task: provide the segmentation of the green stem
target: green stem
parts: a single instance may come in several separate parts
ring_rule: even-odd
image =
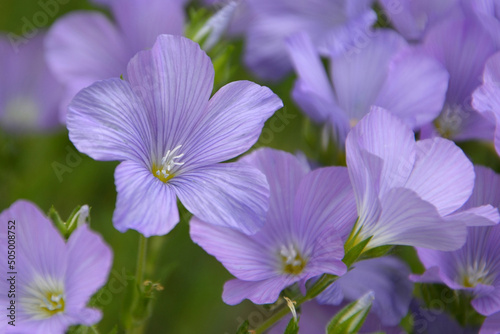
[[[93,326],[90,327],[90,328],[94,334],[99,334],[99,333],[95,325]]]
[[[295,306],[299,306],[305,302],[310,300],[316,297],[335,281],[338,277],[333,275],[325,274],[320,277],[320,278],[307,292],[305,296],[301,296],[295,299]],[[262,325],[255,329],[255,334],[261,334],[290,312],[290,309],[286,306],[266,320]]]
[[[147,254],[147,243],[148,239],[141,234],[139,238],[139,245],[137,261],[136,270],[136,280],[139,285],[141,285],[144,280],[144,273],[146,264]]]

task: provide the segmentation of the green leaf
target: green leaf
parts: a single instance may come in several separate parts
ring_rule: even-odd
[[[363,324],[369,311],[371,308],[374,297],[373,292],[370,291],[357,300],[349,304],[336,314],[327,325],[326,330],[326,334],[352,334],[357,333]]]
[[[248,320],[245,320],[240,326],[237,331],[236,334],[248,334],[249,330],[249,324]]]
[[[381,257],[387,254],[394,246],[392,245],[383,245],[385,246],[381,246],[373,248],[368,250],[362,254],[362,259],[368,259],[372,258]]]
[[[368,244],[372,237],[370,237],[355,245],[347,251],[343,259],[343,262],[347,265],[348,269],[359,257],[363,252],[367,244]]]
[[[285,330],[284,334],[297,334],[299,330],[299,327],[298,323],[300,319],[298,317],[296,321],[295,318],[292,317],[289,322]]]

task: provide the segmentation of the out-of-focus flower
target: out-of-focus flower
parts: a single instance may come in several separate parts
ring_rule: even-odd
[[[267,80],[279,80],[291,71],[292,66],[286,50],[285,39],[298,32],[303,32],[308,34],[316,47],[321,48],[331,40],[338,38],[343,39],[350,35],[355,38],[354,33],[364,33],[376,20],[376,16],[369,6],[370,1],[364,0],[353,1],[343,0],[297,0],[293,1],[285,0],[249,0],[241,2],[245,13],[239,13],[243,28],[233,28],[233,30],[243,30],[245,34],[245,53],[244,60],[248,67],[258,76]]]
[[[8,276],[1,281],[2,289],[7,292],[0,298],[3,310],[8,310],[11,300],[15,300],[15,319],[6,317],[2,323],[7,333],[62,334],[72,325],[81,324],[91,326],[101,319],[101,311],[86,307],[92,295],[106,282],[112,263],[112,252],[99,235],[91,231],[87,224],[80,225],[71,235],[67,242],[42,212],[32,203],[20,200],[0,214],[0,218],[5,225],[0,234],[0,244],[4,250],[0,268]],[[11,283],[15,286],[14,293],[15,297],[8,299],[7,293]],[[15,251],[14,261],[8,262],[8,249]],[[7,321],[14,320],[15,326],[7,325]],[[14,244],[14,248],[7,246]]]
[[[365,249],[369,249],[384,245],[408,245],[440,250],[456,250],[465,243],[467,225],[490,225],[498,222],[498,211],[491,206],[467,209],[463,212],[455,213],[457,209],[461,208],[471,195],[474,187],[474,172],[472,164],[463,153],[453,142],[439,137],[416,142],[412,130],[399,119],[388,111],[374,107],[371,112],[360,121],[349,134],[346,141],[346,156],[349,173],[356,197],[359,217],[348,241],[355,245],[364,240],[371,238]]]
[[[45,61],[43,43],[45,34],[40,34],[15,47],[10,43],[6,37],[0,36],[0,123],[2,128],[12,132],[42,131],[54,128],[60,124],[58,116],[58,106],[63,96],[63,87],[59,84],[51,73]]]
[[[237,278],[227,282],[224,287],[223,300],[230,305],[236,304],[247,298],[258,304],[275,302],[283,289],[297,282],[303,287],[308,279],[326,273],[339,276],[346,272],[346,266],[341,260],[344,255],[342,238],[347,235],[356,217],[355,203],[347,172],[344,167],[328,167],[310,171],[309,167],[291,154],[270,149],[261,149],[244,158],[244,162],[254,165],[266,175],[271,190],[270,205],[265,225],[257,234],[249,236],[227,228],[210,225],[195,217],[191,222],[191,239],[216,258]]]
[[[102,13],[85,11],[73,12],[56,21],[49,31],[45,45],[48,64],[56,77],[65,86],[65,97],[60,106],[60,116],[61,122],[65,123],[68,105],[77,92],[97,81],[125,75],[128,61],[139,51],[151,48],[159,34],[172,34],[179,35],[183,33],[184,13],[182,1],[176,0],[110,0],[98,2],[110,6],[116,22],[113,22]]]
[[[427,270],[422,276],[412,275],[413,280],[421,282],[442,282],[452,289],[467,291],[473,295],[472,306],[480,313],[484,315],[492,315],[500,310],[500,225],[482,227],[469,227],[467,240],[464,246],[458,250],[451,252],[444,252],[417,248],[418,256]],[[500,206],[500,194],[498,190],[500,186],[500,177],[491,170],[484,167],[476,166],[476,178],[474,192],[464,207],[468,208],[488,204],[498,207]]]
[[[388,18],[398,32],[408,40],[417,41],[424,37],[426,33],[429,29],[454,13],[460,11],[459,0],[421,0],[417,1],[411,0],[378,0],[382,6],[384,17]]]
[[[487,62],[484,71],[483,80],[483,84],[474,91],[472,104],[475,109],[481,113],[493,123],[496,124],[496,128],[494,138],[494,142],[497,153],[500,155],[500,53],[495,53]]]
[[[418,52],[414,52],[402,37],[390,30],[380,30],[372,32],[366,44],[357,47],[347,54],[335,54],[330,57],[330,69],[331,84],[310,38],[305,34],[298,34],[288,39],[288,51],[299,77],[293,91],[293,97],[297,104],[315,121],[321,123],[329,122],[335,130],[338,145],[342,147],[350,127],[355,124],[370,110],[370,106],[375,105],[385,108],[402,118],[411,128],[416,128],[433,120],[438,116],[443,106],[447,87],[448,75],[445,69],[435,60]]]
[[[486,60],[498,49],[490,35],[476,18],[470,15],[458,18],[453,17],[442,22],[431,29],[423,40],[422,50],[426,54],[435,58],[446,68],[450,75],[446,99],[441,115],[435,120],[436,133],[432,124],[423,128],[422,138],[429,137],[439,134],[455,140],[482,139],[490,140],[493,136],[494,124],[473,109],[471,105],[473,91],[481,84],[481,76]]]
[[[333,317],[348,304],[343,302],[340,306],[320,305],[315,300],[304,303],[301,307],[299,326],[299,334],[325,333],[326,326]],[[388,334],[401,334],[405,333],[402,329],[397,326],[387,326],[383,325],[380,318],[378,318],[376,314],[371,311],[367,316],[363,325],[357,334],[382,332]],[[291,316],[287,316],[273,327],[269,332],[269,334],[280,334],[284,333],[287,324]]]
[[[355,262],[353,268],[327,288],[317,299],[321,304],[339,305],[345,300],[350,302],[360,298],[369,291],[373,291],[375,297],[371,311],[377,315],[382,324],[389,326],[396,326],[407,313],[412,298],[413,290],[413,284],[408,278],[410,271],[407,265],[400,260],[394,257],[382,257]]]
[[[499,312],[487,317],[484,321],[480,330],[479,334],[499,334],[500,332],[500,312]]]
[[[213,86],[214,71],[209,57],[193,42],[181,36],[161,35],[151,50],[139,52],[128,65],[128,81],[117,78],[98,82],[80,92],[70,104],[68,116],[69,137],[78,149],[97,160],[123,160],[116,170],[115,175],[118,197],[113,219],[115,227],[122,232],[132,227],[146,236],[166,234],[179,222],[176,200],[177,196],[187,209],[204,221],[218,225],[236,228],[246,233],[255,233],[264,223],[268,202],[269,190],[264,176],[255,168],[237,163],[218,164],[246,152],[257,140],[264,123],[283,103],[269,88],[246,81],[237,81],[224,86],[210,99]]]

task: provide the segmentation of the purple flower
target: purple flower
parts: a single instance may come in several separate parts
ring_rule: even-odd
[[[286,51],[285,38],[299,32],[307,33],[318,47],[322,47],[329,40],[344,37],[347,32],[363,32],[375,22],[376,16],[369,6],[370,1],[362,0],[357,1],[339,0],[297,0],[293,1],[285,0],[247,0],[244,8],[248,13],[244,17],[246,39],[244,60],[248,67],[253,70],[255,74],[264,79],[271,80],[279,80],[289,73],[292,67]]]
[[[398,325],[403,317],[407,315],[413,292],[413,284],[408,279],[410,271],[407,265],[396,257],[382,257],[355,262],[354,267],[327,288],[324,292],[317,297],[318,302],[325,304],[338,305],[345,300],[350,302],[358,299],[371,290],[374,294],[374,299],[371,311],[377,315],[383,325],[394,326]]]
[[[435,58],[446,68],[450,75],[445,104],[440,116],[435,123],[440,135],[456,140],[483,139],[489,140],[493,137],[494,125],[487,119],[473,109],[471,105],[472,93],[481,83],[481,76],[486,60],[498,49],[490,35],[476,18],[469,15],[461,18],[453,17],[432,28],[424,39],[422,48],[423,52]],[[423,132],[423,137],[429,137],[434,135],[434,125],[428,125]]]
[[[420,40],[430,28],[455,12],[459,10],[459,0],[421,0],[417,1],[409,0],[379,0],[385,15],[402,36],[409,40]]]
[[[351,228],[356,216],[354,200],[346,169],[342,167],[329,167],[310,171],[309,167],[291,154],[270,149],[261,149],[242,159],[243,161],[255,166],[265,174],[270,185],[271,193],[269,210],[265,224],[257,234],[249,236],[227,228],[214,226],[206,223],[196,217],[192,219],[190,233],[192,239],[209,253],[217,258],[236,279],[229,281],[225,284],[222,298],[228,304],[234,305],[246,298],[258,304],[275,302],[283,289],[297,282],[303,287],[308,279],[326,273],[339,276],[346,272],[346,266],[341,260],[344,255],[342,238],[346,236]]]
[[[359,217],[351,234],[350,241],[355,244],[371,237],[366,249],[384,245],[407,245],[442,250],[456,250],[465,243],[467,225],[492,224],[498,220],[498,212],[491,206],[472,208],[460,213],[455,213],[470,197],[474,184],[474,172],[472,164],[458,147],[449,140],[438,138],[415,141],[414,134],[407,125],[387,111],[379,108],[373,108],[371,112],[360,121],[349,134],[346,141],[346,159],[350,177],[356,197]]]
[[[496,124],[496,128],[494,136],[494,140],[496,151],[500,156],[500,53],[497,53],[490,57],[485,66],[482,85],[474,91],[472,104],[475,109],[481,113],[494,124]]]
[[[128,61],[139,51],[150,48],[159,34],[182,34],[184,22],[184,11],[182,2],[178,0],[110,0],[98,2],[108,4],[117,23],[112,22],[103,13],[85,11],[73,12],[58,20],[51,28],[47,36],[46,47],[47,60],[51,69],[57,78],[65,86],[65,97],[60,106],[60,116],[61,122],[66,122],[67,107],[77,92],[99,80],[117,77],[125,73]]]
[[[415,275],[411,276],[413,280],[421,282],[442,282],[452,289],[463,290],[472,294],[474,298],[471,303],[475,310],[484,315],[492,315],[500,310],[500,225],[481,227],[469,227],[467,241],[463,247],[453,252],[444,252],[418,248],[417,252],[421,261],[426,268],[426,272],[422,276]],[[498,190],[500,186],[500,177],[487,168],[476,166],[476,179],[474,192],[464,207],[464,209],[471,207],[489,204],[496,207],[500,207],[500,194]]]
[[[17,46],[8,41],[6,37],[0,35],[0,72],[2,76],[0,82],[0,122],[3,128],[10,131],[20,131],[24,132],[31,131],[49,130],[60,124],[58,117],[58,105],[62,97],[63,89],[50,72],[44,58],[43,42],[45,34],[38,35]]]
[[[4,274],[14,276],[14,280],[10,282],[4,278],[1,282],[3,291],[9,291],[11,283],[15,282],[15,297],[8,298],[7,294],[2,294],[1,301],[3,310],[10,306],[11,300],[15,300],[16,310],[15,327],[6,323],[12,319],[6,318],[2,323],[7,333],[31,333],[38,334],[55,333],[64,333],[69,326],[79,324],[90,326],[100,320],[101,312],[86,306],[93,294],[106,282],[112,263],[112,252],[102,239],[85,224],[78,227],[66,242],[53,225],[35,205],[27,201],[19,200],[0,214],[3,227],[0,233],[0,241],[3,251],[0,268]],[[15,250],[15,263],[8,262],[7,249]],[[6,274],[12,271],[16,274]],[[15,245],[14,249],[9,245]]]
[[[299,323],[299,334],[308,334],[325,333],[326,326],[330,321],[347,303],[338,306],[320,305],[315,301],[310,301],[301,305],[301,311]],[[371,311],[367,316],[364,323],[359,332],[360,334],[365,333],[371,333],[382,332],[388,334],[401,334],[405,333],[402,329],[397,326],[389,326],[383,325],[380,318]],[[291,316],[287,316],[273,327],[269,332],[269,334],[283,334],[287,325],[290,320]]]
[[[339,146],[343,146],[349,128],[369,112],[370,106],[375,105],[385,108],[402,118],[410,127],[416,128],[431,121],[438,116],[443,106],[447,86],[448,74],[440,64],[429,57],[413,51],[402,37],[390,30],[378,30],[371,33],[367,42],[359,47],[355,47],[347,54],[335,54],[330,57],[331,65],[330,82],[317,52],[310,38],[304,34],[298,34],[288,39],[289,54],[299,77],[294,87],[293,96],[295,101],[315,122],[328,123],[334,128]]]
[[[264,175],[254,168],[236,163],[218,164],[246,152],[257,140],[265,121],[282,105],[281,100],[267,88],[247,81],[233,82],[223,87],[209,100],[213,87],[214,72],[210,59],[194,42],[179,36],[161,35],[151,50],[141,52],[131,60],[127,70],[129,81],[116,78],[98,82],[80,92],[70,104],[67,123],[70,138],[78,149],[97,160],[117,160],[124,161],[116,168],[115,179],[118,195],[113,219],[115,227],[122,232],[132,227],[146,236],[167,234],[179,221],[176,203],[177,196],[187,209],[204,221],[219,225],[237,228],[246,233],[254,233],[263,225],[268,203],[268,187]]]

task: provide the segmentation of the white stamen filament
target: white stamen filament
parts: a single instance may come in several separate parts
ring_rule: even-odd
[[[184,155],[184,153],[177,155],[175,155],[178,150],[182,147],[182,145],[178,145],[172,150],[168,150],[165,155],[161,160],[161,165],[162,169],[158,169],[155,174],[160,177],[167,178],[170,174],[172,170],[175,166],[180,166],[184,165],[184,162],[175,161],[185,156]]]
[[[302,264],[302,260],[297,256],[298,254],[295,248],[291,245],[290,244],[288,248],[283,245],[281,247],[280,254],[283,258],[286,265],[299,266]]]

